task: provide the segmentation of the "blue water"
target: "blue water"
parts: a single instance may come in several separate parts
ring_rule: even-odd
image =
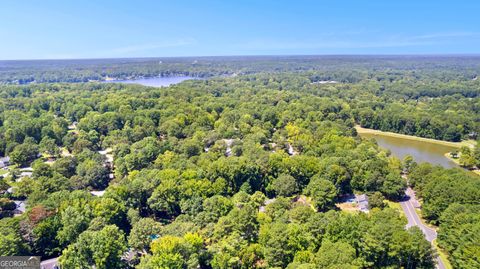
[[[128,80],[124,80],[104,81],[107,83],[117,83],[134,84],[138,84],[146,86],[155,87],[167,87],[174,84],[177,84],[183,81],[192,79],[196,79],[197,78],[186,76],[176,76],[172,77],[159,77],[145,78]]]

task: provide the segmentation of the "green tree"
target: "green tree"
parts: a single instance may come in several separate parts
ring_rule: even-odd
[[[6,211],[10,211],[16,209],[16,203],[11,200],[7,198],[0,198],[0,212]]]
[[[150,244],[153,238],[160,236],[162,227],[160,223],[156,221],[151,218],[142,218],[134,224],[130,233],[128,237],[128,242],[131,247],[137,250],[142,251],[150,251]]]
[[[426,240],[424,235],[422,231],[417,227],[411,227],[406,234],[404,231],[394,233],[393,238],[394,243],[391,247],[392,255],[402,264],[404,268],[435,268],[434,256],[434,252],[430,243]]]
[[[312,179],[304,191],[305,195],[312,197],[313,203],[314,201],[315,206],[318,210],[323,211],[333,206],[336,197],[338,193],[337,189],[333,183],[327,180],[319,178],[312,178]]]
[[[72,177],[76,172],[77,162],[76,158],[72,157],[64,157],[56,160],[52,165],[52,169],[58,173],[59,173],[65,177],[68,178]]]
[[[204,250],[203,247],[203,238],[197,234],[193,233],[187,233],[184,237],[168,236],[164,236],[154,240],[151,244],[152,255],[147,255],[143,257],[138,267],[142,269],[165,268],[199,268],[202,264],[202,258]]]
[[[320,268],[326,268],[330,269],[339,268],[362,268],[358,263],[355,250],[350,244],[341,241],[337,242],[332,242],[326,239],[322,244],[314,258],[315,264]]]
[[[199,213],[196,217],[196,221],[203,226],[209,223],[213,223],[217,222],[219,218],[228,214],[233,207],[233,202],[229,198],[219,195],[215,195],[204,200],[202,205],[203,211]]]
[[[180,211],[180,204],[179,206],[180,198],[180,190],[175,178],[168,178],[161,182],[161,183],[154,191],[148,201],[149,206],[160,216],[168,218],[178,215]]]
[[[29,253],[29,248],[25,241],[24,241],[20,232],[19,220],[14,218],[5,218],[0,220],[0,255],[5,256],[24,255]]]
[[[480,263],[479,252],[480,250],[477,243],[480,239],[480,214],[478,213],[480,209],[480,205],[469,205],[456,203],[452,203],[442,214],[440,220],[440,228],[438,234],[438,244],[450,254],[450,260],[455,268],[476,268]]]
[[[94,201],[92,211],[94,217],[98,217],[102,218],[109,224],[114,224],[121,228],[125,229],[128,228],[126,216],[126,210],[124,204],[121,203],[111,198],[103,197]]]
[[[52,156],[56,156],[60,153],[60,149],[59,148],[56,144],[55,139],[44,137],[41,141],[39,145],[39,150],[42,152],[44,152]]]
[[[21,166],[25,166],[27,165],[32,161],[36,159],[39,153],[39,150],[37,145],[33,143],[29,142],[30,143],[26,143],[18,145],[17,145],[11,153],[10,152],[10,157],[12,162]]]
[[[108,175],[109,173],[108,169],[101,164],[93,160],[86,160],[78,165],[76,169],[77,175],[80,177],[74,181],[74,185],[79,189],[86,188],[84,187],[90,186],[97,189],[101,189],[106,187],[109,179]]]
[[[83,207],[77,206],[69,206],[63,210],[60,214],[62,227],[57,234],[57,238],[62,245],[67,245],[75,240],[83,231],[87,229],[90,221],[93,218],[90,207],[88,205]]]
[[[393,173],[389,173],[385,178],[384,182],[380,188],[381,191],[387,198],[392,199],[399,199],[403,197],[404,196],[404,192],[407,186],[405,181],[400,175]]]
[[[254,241],[256,239],[258,231],[258,221],[256,217],[257,215],[258,209],[249,204],[247,204],[239,208],[235,207],[225,216],[220,218],[219,220],[215,225],[213,238],[220,238],[233,232],[236,232],[240,235],[245,239],[250,241]]]
[[[98,231],[93,231],[89,230],[84,232],[79,236],[78,240],[63,251],[59,261],[60,265],[64,268],[89,268],[93,266],[100,269],[115,268],[121,268],[124,264],[121,257],[127,248],[124,233],[114,225],[109,225]]]
[[[293,259],[294,253],[294,249],[289,248],[289,239],[286,235],[286,231],[288,230],[288,225],[280,222],[276,222],[271,225],[267,226],[262,226],[262,229],[260,231],[259,241],[263,248],[265,259],[269,267],[284,267],[290,263]]]
[[[51,177],[53,174],[53,172],[50,165],[47,164],[40,160],[38,160],[32,163],[33,172],[32,175],[33,178],[37,179],[40,177]]]
[[[415,163],[413,157],[411,155],[407,155],[403,160],[403,170],[406,172],[410,172],[411,170],[415,165]]]
[[[480,147],[479,142],[477,142],[477,146],[474,149],[473,154],[475,161],[475,165],[478,167],[476,168],[480,168]]]
[[[468,169],[474,168],[472,167],[475,166],[476,162],[476,161],[472,151],[468,148],[469,147],[464,146],[460,149],[460,156],[459,161],[460,165]]]
[[[292,195],[298,192],[298,188],[296,180],[291,176],[287,174],[282,174],[272,181],[272,187],[275,192],[278,196],[282,196],[287,197]]]
[[[374,192],[373,194],[369,195],[368,200],[370,209],[371,208],[378,208],[382,209],[385,208],[386,205],[384,201],[385,198],[384,197],[380,192]]]

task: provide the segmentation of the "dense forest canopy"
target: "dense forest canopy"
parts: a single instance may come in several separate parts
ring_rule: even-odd
[[[337,97],[349,103],[356,122],[363,127],[449,141],[459,141],[463,139],[476,138],[479,128],[479,111],[478,96],[480,92],[480,81],[476,79],[480,70],[480,58],[475,56],[252,56],[248,57],[211,57],[120,59],[31,61],[0,61],[0,83],[9,84],[18,84],[50,82],[81,82],[161,76],[177,76],[184,75],[204,78],[242,75],[239,81],[250,80],[260,80],[269,89],[307,91],[315,95]],[[19,94],[17,90],[3,91],[3,95]],[[22,94],[29,94],[27,87]]]
[[[480,81],[476,80],[480,57],[430,57],[304,56],[300,57],[261,57],[134,59],[59,61],[0,62],[0,142],[0,156],[10,156],[11,170],[0,179],[0,255],[39,255],[45,258],[59,256],[63,268],[212,268],[434,268],[434,250],[418,228],[405,229],[406,219],[385,202],[402,200],[407,183],[400,173],[408,173],[411,185],[423,200],[425,218],[439,227],[439,244],[445,249],[456,268],[478,268],[478,200],[480,179],[460,169],[447,170],[429,165],[404,162],[390,156],[373,141],[361,139],[355,131],[355,125],[388,131],[451,141],[474,138],[480,129]],[[84,82],[109,77],[121,78],[178,75],[182,74],[207,78],[187,81],[164,89],[114,83]],[[353,193],[370,195],[370,212],[366,213],[341,211],[337,204]],[[26,201],[26,212],[15,217],[13,201]],[[470,151],[474,165],[480,165],[479,148]]]

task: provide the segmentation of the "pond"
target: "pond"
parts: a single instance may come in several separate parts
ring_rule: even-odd
[[[456,147],[424,141],[417,141],[417,140],[399,137],[394,137],[380,134],[364,133],[359,133],[361,137],[369,139],[374,138],[380,147],[391,151],[392,155],[402,160],[406,155],[411,155],[417,163],[427,162],[448,168],[459,167],[454,162],[445,157],[445,154],[454,150],[457,149]]]
[[[117,83],[134,84],[138,84],[146,86],[155,87],[167,87],[174,84],[177,84],[183,81],[193,79],[197,79],[197,78],[186,76],[173,76],[171,77],[158,77],[142,78],[138,79],[122,80],[113,80],[105,81],[105,83]]]

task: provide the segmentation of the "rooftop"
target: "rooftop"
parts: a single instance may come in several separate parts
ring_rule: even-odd
[[[104,195],[105,191],[105,190],[101,191],[90,191],[90,192],[93,196],[97,196],[100,197]]]

